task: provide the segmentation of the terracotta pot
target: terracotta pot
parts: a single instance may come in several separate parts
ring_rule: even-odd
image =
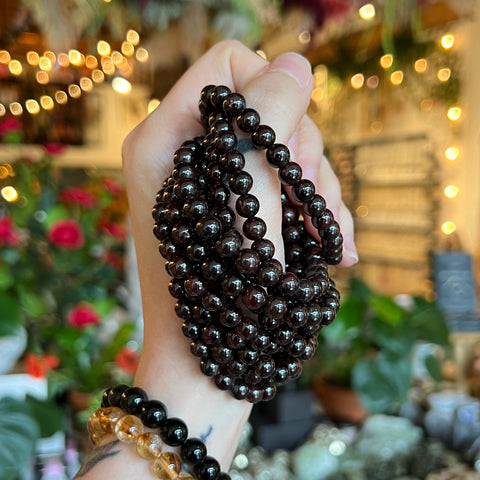
[[[90,406],[93,396],[90,392],[82,392],[74,390],[69,390],[67,393],[67,398],[68,404],[72,407],[75,412],[81,412],[87,410]]]
[[[358,424],[363,423],[369,413],[362,404],[357,394],[353,389],[336,385],[329,383],[321,377],[317,377],[314,381],[313,386],[313,390],[319,399],[321,403],[326,416],[335,421],[340,422],[346,422]]]

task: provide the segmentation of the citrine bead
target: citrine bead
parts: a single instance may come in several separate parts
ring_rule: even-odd
[[[147,432],[138,436],[136,446],[137,453],[142,457],[146,459],[153,459],[158,457],[162,452],[163,443],[161,439],[160,435],[153,432]]]
[[[123,417],[125,414],[120,408],[116,407],[106,407],[108,408],[101,409],[101,413],[99,417],[100,424],[105,431],[109,433],[114,433],[115,425],[119,419]]]
[[[159,455],[155,461],[153,466],[153,470],[156,477],[162,480],[176,480],[179,476],[181,469],[181,462],[180,458],[176,454],[169,452],[164,452]]]
[[[143,425],[141,421],[138,417],[131,415],[126,415],[117,421],[115,425],[115,434],[119,440],[125,443],[132,443],[136,441],[139,435],[143,434]]]

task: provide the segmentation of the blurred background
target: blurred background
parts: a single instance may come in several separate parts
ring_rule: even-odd
[[[230,472],[234,480],[321,479],[479,479],[480,463],[480,324],[478,313],[480,238],[479,84],[480,4],[477,0],[297,0],[1,0],[0,11],[0,480],[72,478],[89,445],[84,423],[98,404],[102,389],[115,383],[132,381],[141,348],[141,307],[121,169],[121,143],[130,130],[156,108],[182,73],[211,46],[224,38],[236,38],[270,61],[285,51],[298,51],[311,62],[315,84],[308,113],[323,133],[326,153],[341,182],[343,197],[354,217],[360,262],[353,268],[331,270],[344,299],[337,320],[319,334],[319,348],[298,383],[282,390],[272,403],[256,405]]]

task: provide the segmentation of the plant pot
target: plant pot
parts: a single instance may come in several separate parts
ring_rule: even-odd
[[[75,412],[80,412],[85,411],[89,408],[93,398],[93,394],[89,392],[83,392],[75,390],[69,390],[67,393],[67,402],[72,408]]]
[[[333,384],[320,377],[316,377],[312,387],[319,400],[322,405],[325,415],[334,421],[339,422],[345,422],[357,424],[363,423],[369,413],[362,404],[356,392],[352,389],[348,387],[344,387]]]

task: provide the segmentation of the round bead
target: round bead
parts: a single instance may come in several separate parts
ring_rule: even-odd
[[[290,162],[281,168],[280,168],[278,172],[279,178],[282,184],[293,186],[297,184],[302,178],[302,171],[301,166],[294,162]]]
[[[155,400],[149,400],[144,404],[142,412],[140,416],[142,422],[145,426],[150,428],[155,429],[160,427],[167,417],[167,410],[165,406],[161,401]]]
[[[289,162],[290,158],[290,153],[289,148],[282,144],[275,144],[267,150],[266,155],[267,161],[273,166],[277,168],[283,167]]]
[[[223,105],[224,100],[231,94],[231,90],[228,87],[223,85],[221,85],[214,87],[214,88],[210,95],[210,101],[212,105],[218,109],[221,109]]]
[[[313,197],[315,193],[315,186],[312,181],[307,179],[303,179],[294,185],[292,191],[292,195],[294,199],[298,202],[304,203],[310,201]]]
[[[156,477],[162,480],[177,480],[178,477],[181,471],[181,462],[179,456],[171,452],[162,452],[156,459],[153,464],[153,471]]]
[[[224,170],[230,173],[235,173],[242,170],[245,165],[245,159],[243,154],[236,150],[231,151],[227,152],[222,156],[220,160],[220,164]]]
[[[216,480],[217,476],[220,471],[220,466],[217,460],[207,455],[201,462],[197,463],[194,467],[195,477],[199,480]]]
[[[162,451],[163,445],[160,435],[153,432],[147,432],[140,435],[137,439],[136,448],[137,452],[142,458],[149,459],[153,459],[159,456]]]
[[[140,419],[133,415],[126,415],[118,420],[115,425],[114,431],[117,438],[121,441],[125,443],[131,443],[135,442],[139,435],[143,434],[143,425]]]
[[[220,132],[215,138],[214,144],[216,149],[219,154],[224,154],[224,153],[232,150],[236,148],[237,143],[237,139],[235,134],[232,132],[225,131],[227,132]]]
[[[221,234],[222,228],[221,222],[217,218],[210,216],[205,216],[200,219],[197,223],[195,227],[197,233],[202,241],[207,241],[215,239]]]
[[[245,307],[252,311],[258,310],[264,306],[267,299],[267,294],[261,286],[253,285],[248,287],[243,295],[242,300]]]
[[[235,93],[231,93],[224,100],[222,105],[224,110],[226,114],[232,117],[238,115],[242,113],[246,107],[246,103],[245,99],[241,94]]]
[[[261,218],[257,217],[251,217],[246,219],[243,225],[243,230],[245,237],[251,240],[257,240],[262,238],[266,233],[267,228],[265,222]]]
[[[195,465],[199,463],[205,459],[207,453],[207,449],[204,443],[200,439],[191,437],[187,439],[182,445],[180,451],[180,455],[182,460],[187,463],[191,465]]]
[[[127,413],[132,415],[136,415],[141,413],[144,405],[148,399],[146,392],[142,389],[138,387],[130,387],[123,392],[120,401],[120,407]]]
[[[177,418],[173,417],[165,420],[161,426],[160,432],[162,440],[169,446],[179,446],[187,439],[188,435],[188,431],[187,427],[183,421]]]
[[[232,192],[238,195],[243,195],[249,192],[253,184],[253,180],[250,174],[243,170],[236,173],[231,176],[229,180],[229,184]]]
[[[250,194],[245,194],[238,197],[235,204],[236,212],[241,216],[246,218],[253,217],[258,213],[260,205],[258,199],[254,196]]]
[[[120,407],[120,401],[123,393],[126,389],[131,388],[127,385],[123,384],[119,384],[109,390],[108,395],[108,405],[114,407]]]
[[[275,248],[273,243],[267,239],[263,238],[254,241],[251,246],[252,250],[256,251],[259,254],[261,261],[267,261],[271,260],[275,252]]]
[[[237,116],[237,124],[239,128],[243,131],[248,133],[253,132],[260,123],[260,116],[255,110],[250,108],[246,108],[241,114]]]
[[[258,148],[269,148],[273,146],[276,137],[274,132],[272,128],[266,125],[260,125],[256,127],[252,134],[252,141],[254,145]]]
[[[212,377],[216,375],[219,369],[219,365],[214,360],[209,358],[206,358],[201,360],[200,364],[200,368],[203,374],[208,377]]]

